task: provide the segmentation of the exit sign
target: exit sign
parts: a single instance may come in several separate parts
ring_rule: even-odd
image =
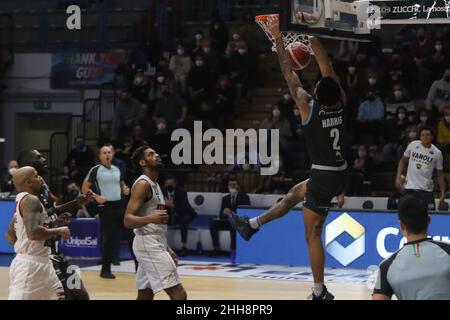
[[[47,110],[51,109],[51,103],[48,101],[36,101],[32,103],[34,104],[33,105],[34,109],[41,110]]]

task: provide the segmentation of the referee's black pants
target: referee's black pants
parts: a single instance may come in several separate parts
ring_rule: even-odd
[[[106,202],[103,206],[99,206],[99,214],[101,226],[102,242],[102,268],[101,273],[107,273],[111,272],[111,264],[115,253],[120,244],[121,235],[123,223],[123,217],[124,207],[122,201],[115,201],[113,202]]]

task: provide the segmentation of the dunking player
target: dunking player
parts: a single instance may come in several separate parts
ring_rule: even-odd
[[[164,196],[157,181],[159,171],[162,166],[161,158],[154,150],[147,146],[140,146],[134,153],[132,157],[134,164],[143,173],[132,186],[131,195],[125,214],[124,223],[127,228],[134,228],[135,236],[133,244],[133,251],[139,263],[136,278],[136,284],[138,291],[137,300],[152,300],[155,293],[164,290],[172,300],[186,300],[187,295],[181,283],[176,269],[177,261],[177,256],[167,244],[166,233],[169,216],[165,208]]]
[[[43,181],[34,168],[30,167],[21,167],[13,176],[13,181],[18,193],[16,197],[16,205],[11,223],[7,233],[7,240],[13,245],[16,256],[10,265],[10,277],[9,300],[64,300],[64,289],[49,259],[50,249],[45,245],[45,241],[56,236],[63,236],[66,240],[70,234],[68,227],[49,228],[49,218],[44,207],[38,197],[42,187]]]
[[[84,195],[80,195],[74,200],[58,206],[55,205],[52,195],[47,184],[43,180],[41,191],[38,195],[39,199],[46,210],[49,217],[51,226],[62,226],[69,222],[70,215],[68,212],[79,206],[81,206],[92,200],[92,194],[88,193]],[[68,263],[62,255],[58,252],[57,243],[57,237],[53,237],[48,239],[45,243],[51,250],[50,258],[57,274],[64,287],[65,295],[66,300],[88,300],[89,296],[84,286],[83,282],[79,279],[80,288],[72,288],[69,284],[70,276],[67,272]],[[20,152],[17,159],[19,167],[29,166],[34,168],[40,175],[48,174],[48,168],[46,159],[37,150],[31,149],[27,149]]]
[[[284,216],[298,203],[306,198],[303,208],[303,214],[306,237],[314,280],[313,292],[311,296],[312,300],[330,300],[335,297],[329,292],[324,284],[324,268],[325,258],[321,237],[324,224],[332,198],[337,196],[339,206],[343,205],[347,176],[347,164],[345,158],[345,146],[344,142],[345,128],[344,107],[346,103],[346,96],[331,65],[326,52],[318,39],[314,37],[310,38],[310,42],[320,69],[323,78],[319,81],[315,89],[314,97],[310,96],[304,89],[296,73],[292,70],[291,63],[285,51],[282,36],[280,32],[278,18],[271,18],[269,22],[269,29],[276,42],[278,56],[282,71],[301,116],[303,129],[307,147],[312,163],[310,178],[294,186],[282,200],[262,215],[252,219],[240,217],[233,213],[229,217],[230,221],[245,240],[249,240],[254,233],[264,224]]]

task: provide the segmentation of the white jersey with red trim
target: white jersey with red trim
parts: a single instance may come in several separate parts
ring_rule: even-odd
[[[16,202],[14,214],[14,228],[17,240],[14,245],[14,250],[16,254],[30,255],[31,256],[48,257],[50,254],[50,248],[45,245],[45,240],[29,240],[24,223],[22,214],[20,210],[20,204],[23,199],[30,194],[27,192],[20,192],[16,197]],[[42,209],[40,213],[40,225],[44,227],[49,227],[49,219],[46,211],[42,204],[41,205]]]

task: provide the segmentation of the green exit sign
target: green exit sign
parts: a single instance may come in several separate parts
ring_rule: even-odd
[[[34,109],[41,110],[47,110],[51,109],[51,103],[48,101],[36,101],[32,103],[34,104],[33,105]]]

